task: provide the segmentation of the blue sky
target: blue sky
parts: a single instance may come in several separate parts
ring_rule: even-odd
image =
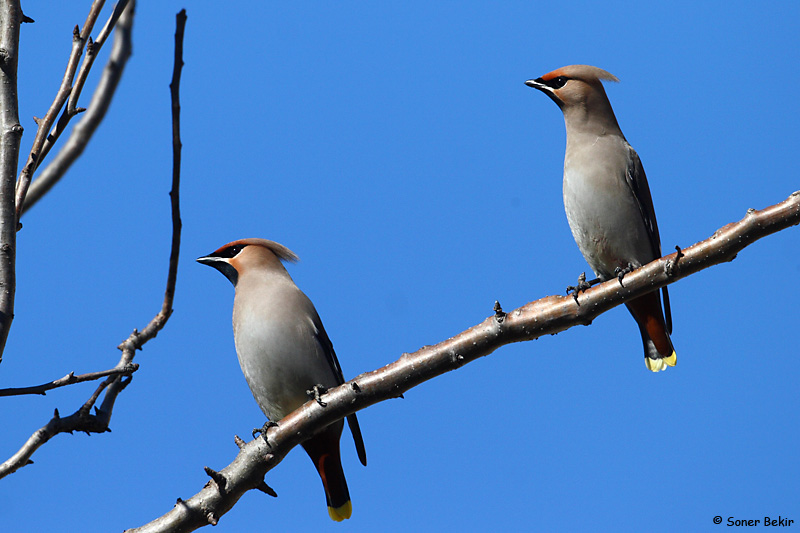
[[[134,51],[109,114],[86,152],[60,184],[24,217],[19,239],[16,316],[0,370],[0,387],[23,386],[114,366],[119,342],[154,316],[161,305],[169,250],[170,125],[169,97],[175,12],[188,7],[183,80],[183,244],[174,314],[168,325],[135,359],[142,366],[115,406],[110,434],[57,436],[34,455],[35,463],[0,481],[3,531],[113,531],[144,524],[197,492],[208,481],[202,466],[223,469],[236,455],[233,435],[245,437],[264,421],[237,367],[230,324],[233,291],[227,279],[193,261],[232,239],[259,236],[282,242],[302,258],[289,272],[317,306],[347,377],[377,368],[425,345],[439,342],[485,319],[498,299],[506,310],[560,292],[587,268],[570,235],[560,195],[565,129],[557,106],[522,82],[569,63],[600,65],[622,80],[606,87],[623,131],[641,157],[651,184],[664,250],[693,244],[753,209],[779,202],[800,187],[797,171],[799,54],[797,2],[676,4],[492,2],[314,3],[140,3],[134,27]],[[337,525],[327,517],[321,485],[306,454],[296,449],[266,478],[280,498],[248,492],[214,531],[266,527],[273,531],[543,530],[716,531],[713,518],[790,517],[800,524],[796,356],[800,230],[793,228],[755,243],[732,261],[671,285],[677,367],[654,376],[644,368],[638,330],[625,309],[614,309],[586,327],[511,346],[359,414],[370,466],[360,467],[348,432],[342,438],[343,459],[353,501],[353,519]],[[22,27],[19,90],[24,149],[29,149],[36,128],[31,117],[45,114],[63,75],[73,26],[84,22],[89,7],[25,5],[36,23]],[[2,399],[0,453],[5,460],[58,409],[71,414],[91,394],[91,383],[32,397]]]

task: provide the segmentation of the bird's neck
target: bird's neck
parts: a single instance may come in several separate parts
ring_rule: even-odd
[[[593,102],[589,105],[576,105],[563,109],[567,135],[567,143],[576,142],[585,136],[600,137],[607,135],[616,135],[624,138],[614,113],[606,98],[601,101]]]

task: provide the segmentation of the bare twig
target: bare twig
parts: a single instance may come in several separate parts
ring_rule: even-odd
[[[586,290],[581,296],[581,306],[577,305],[572,296],[548,296],[506,314],[501,322],[493,314],[479,324],[434,346],[427,346],[380,369],[360,375],[348,382],[327,392],[325,396],[326,408],[312,400],[281,420],[279,426],[269,430],[269,447],[261,437],[242,445],[234,462],[216,474],[225,480],[225,491],[209,484],[189,500],[182,500],[169,512],[146,525],[127,531],[142,533],[174,531],[191,531],[209,523],[208,516],[218,519],[231,508],[246,491],[259,488],[265,474],[279,463],[291,449],[320,429],[356,411],[398,395],[426,381],[484,356],[509,343],[532,340],[544,335],[554,334],[579,324],[588,324],[597,316],[623,303],[716,264],[733,260],[738,252],[760,238],[800,223],[800,190],[783,202],[759,211],[750,210],[743,220],[723,227],[708,239],[680,251],[656,260],[626,275],[624,288],[615,279]]]
[[[67,108],[62,115],[73,116],[80,112],[76,106],[84,85],[95,59],[100,51],[111,31],[117,23],[126,7],[129,0],[120,0],[115,6],[113,12],[98,36],[95,40],[88,39],[87,48],[87,53],[82,64],[77,76],[68,100]]]
[[[62,418],[56,408],[52,418],[46,425],[35,432],[17,452],[0,466],[0,479],[22,467],[33,462],[29,459],[36,450],[56,435],[60,433],[71,433],[78,431],[88,433],[101,433],[110,431],[107,418],[90,414],[90,410],[103,390],[114,381],[119,381],[118,375],[108,378],[99,386],[88,400],[72,415]],[[129,383],[129,379],[124,384]]]
[[[44,118],[37,120],[38,129],[27,161],[17,181],[16,188],[16,211],[17,221],[20,218],[33,174],[60,135],[66,127],[69,121],[79,110],[75,109],[70,113],[69,106],[56,123],[56,117],[73,92],[73,82],[84,47],[91,42],[90,35],[98,16],[104,4],[104,0],[94,0],[92,6],[82,29],[76,26],[73,31],[73,40],[72,49],[64,76],[55,98]],[[82,71],[80,75],[85,78],[94,60],[92,56],[86,63],[86,73]],[[121,10],[115,9],[111,19],[118,18]],[[80,81],[77,90],[81,89],[84,82]],[[121,0],[121,5],[129,0]]]
[[[183,65],[182,56],[182,46],[186,17],[185,9],[177,14],[175,62],[172,79],[170,84],[172,116],[173,146],[173,171],[172,188],[170,192],[173,230],[167,284],[162,309],[141,332],[135,331],[119,347],[125,354],[127,350],[132,360],[134,351],[154,336],[161,330],[171,314],[177,274],[182,224],[180,216],[179,194],[181,151],[182,145],[180,137],[180,112],[179,89],[181,69]]]
[[[131,364],[124,366],[102,371],[94,372],[78,375],[76,376],[73,371],[61,378],[41,385],[28,387],[0,389],[0,397],[24,395],[46,395],[46,391],[73,384],[96,380],[110,376],[130,375],[138,369],[139,364]]]
[[[168,307],[171,310],[178,264],[182,224],[180,216],[179,193],[182,143],[180,133],[180,82],[183,65],[183,47],[184,33],[187,16],[184,8],[176,16],[176,26],[173,75],[170,85],[172,120],[173,146],[173,180],[170,195],[172,206],[172,213],[173,233],[172,250],[170,258],[170,277],[168,281],[164,304],[164,313]]]
[[[173,167],[172,188],[170,192],[173,231],[166,289],[161,311],[153,318],[141,332],[134,330],[132,334],[117,347],[122,350],[123,355],[120,363],[132,361],[136,350],[141,348],[146,342],[155,337],[165,325],[172,313],[172,307],[176,285],[182,224],[180,216],[180,208],[179,195],[181,150],[180,127],[179,123],[180,117],[179,89],[180,75],[183,64],[182,57],[184,28],[186,20],[186,13],[184,9],[177,15],[176,30],[176,48],[175,63],[172,80],[170,85],[171,95],[173,142]],[[101,411],[112,408],[120,383],[119,381],[112,384],[101,407]]]
[[[0,478],[12,473],[29,462],[32,453],[57,433],[77,431],[100,433],[107,431],[115,402],[119,394],[130,382],[133,377],[110,376],[99,385],[87,402],[75,413],[69,417],[61,418],[56,414],[47,425],[33,434],[17,453],[0,466]],[[137,350],[156,335],[165,325],[171,315],[177,277],[181,224],[179,212],[180,152],[181,144],[179,134],[180,128],[173,123],[173,140],[174,154],[178,157],[174,163],[171,196],[173,231],[166,290],[161,309],[142,331],[135,330],[117,347],[123,352],[117,367],[121,368],[131,364]],[[176,67],[177,74],[173,75],[172,91],[173,99],[173,109],[180,109],[177,101],[180,72],[180,67]],[[105,389],[105,395],[101,406],[95,409],[95,414],[90,414],[90,410]],[[185,21],[185,11],[177,17],[181,40]],[[173,122],[179,120],[179,114],[173,111]]]
[[[117,21],[116,15],[125,2],[118,3],[114,12],[93,44],[94,56],[106,39],[111,28],[116,22],[116,30],[111,53],[86,112],[73,129],[69,137],[55,158],[45,167],[31,184],[23,205],[23,215],[56,184],[83,152],[106,113],[111,103],[127,62],[132,52],[132,41],[131,36],[135,2],[130,0]],[[73,108],[73,115],[79,111],[74,106],[91,65],[85,61],[78,75],[80,83],[76,82],[75,87],[70,96],[68,108]]]
[[[18,1],[9,1],[0,3],[0,362],[2,356],[13,318],[15,289],[15,261],[17,220],[14,199],[14,183],[17,170],[21,137],[23,129],[19,122],[18,111],[17,74],[19,31],[23,15]]]

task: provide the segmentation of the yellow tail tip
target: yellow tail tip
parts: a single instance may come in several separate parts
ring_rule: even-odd
[[[340,522],[351,517],[352,511],[352,505],[350,501],[347,501],[345,504],[337,508],[328,507],[328,512],[331,519],[337,522]]]
[[[648,356],[645,356],[645,361],[647,368],[653,372],[658,372],[664,370],[669,366],[673,367],[676,366],[676,362],[677,358],[675,350],[669,357],[653,359]]]

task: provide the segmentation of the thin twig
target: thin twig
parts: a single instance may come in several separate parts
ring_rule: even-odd
[[[181,149],[182,145],[180,137],[180,104],[179,93],[180,77],[183,64],[182,56],[184,31],[186,20],[186,13],[183,9],[177,16],[175,40],[175,60],[172,79],[170,85],[172,117],[173,147],[173,161],[172,188],[170,192],[173,230],[167,285],[161,310],[141,332],[135,331],[119,347],[124,353],[127,349],[131,354],[156,335],[161,330],[171,314],[176,282],[182,224],[180,216],[179,190],[180,178]]]
[[[89,13],[82,29],[76,26],[73,31],[73,42],[65,73],[55,98],[44,118],[37,120],[38,129],[28,159],[19,176],[16,186],[16,220],[20,219],[27,193],[33,174],[43,160],[53,143],[64,129],[72,116],[63,114],[56,124],[56,118],[62,108],[67,101],[73,89],[73,82],[83,50],[88,40],[97,18],[104,4],[104,0],[94,0]]]
[[[759,211],[750,210],[742,220],[723,227],[708,239],[682,250],[680,262],[676,264],[677,252],[654,261],[626,275],[624,288],[615,278],[582,292],[580,306],[569,296],[548,296],[507,313],[501,323],[494,314],[479,324],[447,340],[403,356],[383,368],[363,374],[327,392],[324,407],[312,400],[281,420],[279,426],[269,430],[269,447],[261,437],[242,445],[234,461],[218,473],[225,481],[225,493],[209,484],[194,496],[148,524],[127,531],[141,533],[192,531],[207,524],[206,516],[211,515],[218,519],[231,508],[246,491],[258,488],[265,474],[279,463],[291,449],[320,429],[357,411],[379,402],[392,398],[426,381],[491,353],[503,345],[555,334],[577,325],[589,323],[599,315],[623,303],[719,263],[733,260],[740,251],[760,238],[800,223],[800,190],[783,202]]]
[[[172,120],[173,148],[173,175],[172,188],[170,195],[172,206],[173,239],[170,260],[170,277],[168,281],[163,308],[163,312],[171,311],[174,296],[175,278],[178,264],[182,224],[180,216],[179,194],[182,145],[180,131],[180,82],[183,65],[183,45],[185,26],[187,18],[185,8],[176,15],[175,51],[174,56],[174,65],[172,79],[170,85]]]
[[[15,0],[0,3],[0,10],[0,362],[2,357],[14,314],[15,281],[15,262],[17,221],[14,199],[15,178],[18,164],[20,145],[23,129],[19,122],[18,109],[17,78],[18,51],[20,23],[23,17],[19,2]]]
[[[177,15],[176,38],[176,50],[180,49],[181,55],[175,54],[175,65],[171,82],[173,149],[172,189],[170,193],[173,230],[166,288],[162,308],[141,332],[135,329],[128,338],[117,347],[123,352],[120,364],[128,364],[133,360],[136,350],[140,350],[145,343],[156,336],[166,324],[173,311],[173,303],[176,285],[182,226],[180,215],[179,187],[180,183],[180,159],[182,143],[180,137],[180,121],[179,85],[182,62],[183,39],[186,16],[184,9]],[[110,385],[103,402],[97,415],[109,418],[117,395],[127,386],[128,382],[118,379]]]
[[[96,380],[110,376],[129,375],[138,370],[139,364],[130,364],[125,366],[101,371],[82,374],[76,376],[73,371],[61,378],[40,385],[27,387],[15,388],[8,388],[0,389],[0,397],[26,395],[46,395],[47,391],[73,384]]]
[[[87,43],[87,53],[76,78],[74,85],[69,97],[67,108],[63,113],[72,116],[77,115],[80,111],[76,106],[86,80],[94,62],[111,31],[117,23],[126,7],[129,0],[120,0],[115,6],[111,15],[105,25],[96,39]],[[43,149],[43,157],[48,152]]]
[[[0,479],[26,465],[35,451],[55,434],[62,432],[80,431],[98,433],[109,431],[109,424],[115,402],[120,392],[131,382],[132,376],[125,378],[119,375],[108,377],[78,411],[69,417],[61,418],[57,415],[43,428],[34,433],[16,454],[0,465]],[[173,177],[171,195],[173,231],[166,290],[161,309],[142,331],[136,330],[117,347],[123,351],[117,367],[123,367],[131,364],[137,350],[156,335],[164,327],[172,312],[172,307],[177,277],[181,224],[179,212],[180,148],[181,144],[179,136],[173,138],[173,146],[178,157],[173,166]],[[173,108],[180,106],[177,102],[180,70],[179,67],[177,77],[173,76]],[[95,411],[95,415],[88,412],[105,389],[105,395],[102,403]],[[185,11],[182,20],[179,14],[178,23],[181,40],[185,23]],[[173,113],[173,122],[179,120],[179,114]],[[173,123],[173,132],[179,132],[180,128]]]
[[[135,2],[131,0],[117,22],[114,15],[124,2],[120,2],[109,20],[94,43],[95,48],[102,45],[106,38],[108,29],[116,22],[115,37],[110,55],[86,112],[81,119],[72,130],[69,137],[57,155],[39,174],[31,184],[23,204],[23,215],[35,204],[59,181],[83,152],[97,128],[104,118],[113,98],[132,50],[132,25]],[[90,70],[84,61],[79,77]],[[73,97],[78,89],[78,83],[70,98],[70,106],[74,104]]]
[[[45,426],[34,432],[20,449],[0,466],[0,479],[22,467],[33,462],[30,459],[34,452],[56,435],[60,433],[71,433],[78,431],[88,433],[101,433],[110,431],[106,420],[90,414],[90,410],[101,392],[109,385],[112,380],[118,380],[118,377],[110,377],[101,383],[89,399],[72,415],[62,418],[56,408],[52,418]]]

